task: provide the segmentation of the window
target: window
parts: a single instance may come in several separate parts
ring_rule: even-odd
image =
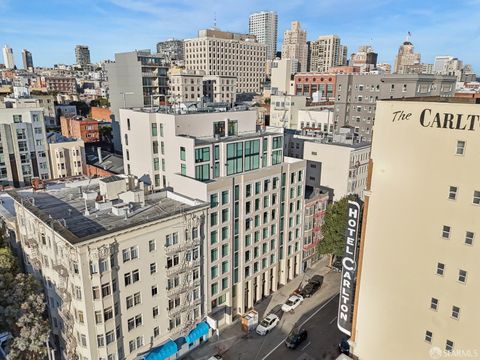
[[[133,246],[135,247],[131,247],[122,251],[123,255],[123,261],[124,263],[131,260],[138,258],[138,246]]]
[[[156,273],[157,269],[156,267],[156,263],[151,263],[150,266],[150,273],[152,274]]]
[[[214,295],[218,293],[218,283],[215,283],[211,284],[211,294]]]
[[[124,274],[124,280],[125,286],[127,286],[138,281],[139,281],[139,270],[134,270],[134,271],[127,273]]]
[[[156,327],[155,327],[153,331],[154,337],[158,337],[160,335],[160,331],[158,326]]]
[[[281,149],[283,145],[282,144],[283,137],[281,136],[277,136],[279,137],[273,137],[272,142],[272,149]]]
[[[210,197],[210,207],[212,208],[217,207],[219,203],[218,200],[218,194],[214,193],[216,194],[211,194]]]
[[[152,136],[156,136],[158,135],[157,130],[157,125],[156,123],[152,123],[151,128],[152,128],[151,131]]]
[[[451,226],[445,226],[444,224],[442,231],[442,237],[446,239],[449,239],[450,235],[451,228],[449,227]]]
[[[202,181],[209,180],[210,178],[210,168],[208,164],[203,164],[205,165],[199,165],[195,166],[195,179]]]
[[[133,295],[128,296],[126,299],[126,305],[127,309],[128,309],[141,303],[141,299],[140,292],[138,292]]]
[[[151,291],[152,297],[157,295],[158,293],[158,287],[155,285],[151,287]]]
[[[210,225],[213,226],[217,225],[218,223],[218,213],[216,212],[214,212],[210,214]]]
[[[159,312],[158,306],[154,306],[156,307],[153,307],[152,312],[153,318],[156,318],[158,316]]]
[[[114,342],[115,340],[115,334],[113,330],[106,333],[106,341],[107,345]]]
[[[456,151],[456,155],[464,155],[465,149],[465,145],[466,145],[465,141],[457,141]]]
[[[155,240],[149,240],[149,252],[152,252],[156,250],[156,244]]]
[[[254,140],[250,141],[246,141],[245,144],[245,171],[248,171],[258,169],[260,165],[260,140]]]
[[[475,190],[474,192],[473,199],[473,203],[477,205],[480,205],[480,191]]]
[[[111,307],[109,307],[104,310],[104,320],[105,322],[113,318],[113,311]]]
[[[184,161],[186,160],[186,156],[185,147],[180,147],[180,158],[183,162]]]
[[[238,132],[238,121],[236,120],[228,120],[228,125],[227,123],[228,131],[228,136],[236,136]]]
[[[460,308],[456,306],[452,306],[452,315],[451,313],[452,318],[457,319],[459,318]]]
[[[227,222],[229,218],[229,209],[227,208],[222,210],[222,223],[225,222]]]
[[[474,233],[469,231],[467,231],[465,237],[465,244],[470,245],[474,244],[473,243],[474,237]]]
[[[457,187],[453,186],[450,186],[449,189],[449,193],[448,197],[450,200],[454,200],[456,199],[457,191]]]
[[[111,290],[110,283],[106,283],[108,284],[103,284],[101,288],[102,293],[102,297],[105,297],[111,294]]]
[[[438,308],[438,299],[434,298],[431,298],[431,303],[430,308],[433,310],[437,310]]]
[[[100,298],[100,290],[98,286],[94,286],[93,288],[92,286],[92,295],[94,300],[95,300]]]
[[[222,205],[224,205],[228,203],[229,199],[229,194],[228,190],[226,191],[222,191],[222,197],[221,195],[222,201]]]
[[[140,314],[127,320],[128,327],[128,331],[130,331],[142,325],[143,320],[142,319],[142,314]]]
[[[459,270],[458,280],[459,282],[464,283],[466,282],[467,272],[464,270]]]
[[[176,254],[175,255],[167,257],[167,263],[166,267],[169,268],[176,266],[179,264],[179,256],[180,255]]]
[[[210,149],[209,147],[205,147],[203,148],[199,148],[195,149],[195,163],[205,162],[210,160]]]
[[[425,341],[429,343],[431,343],[433,335],[432,332],[427,330],[425,334]]]
[[[453,341],[449,340],[446,340],[446,342],[445,351],[449,352],[453,351],[454,345]]]
[[[103,322],[103,316],[101,311],[95,311],[95,320],[96,324],[99,324]]]
[[[227,175],[232,175],[243,171],[243,143],[241,142],[235,143],[227,144]]]
[[[442,263],[437,263],[437,269],[436,271],[437,275],[443,276],[444,274],[445,269],[445,265]]]
[[[105,339],[103,334],[101,335],[97,335],[97,345],[98,347],[102,347],[105,346]]]

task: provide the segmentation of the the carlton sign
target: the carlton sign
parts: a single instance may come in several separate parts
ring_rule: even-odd
[[[345,235],[346,238],[344,256],[342,262],[342,269],[339,305],[337,323],[339,329],[344,333],[351,336],[352,324],[352,311],[357,263],[358,237],[361,207],[358,201],[348,201],[347,227]]]

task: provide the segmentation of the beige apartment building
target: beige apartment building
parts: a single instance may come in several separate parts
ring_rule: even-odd
[[[344,60],[344,51],[346,51],[345,47],[341,45],[341,40],[339,36],[335,35],[322,35],[316,40],[310,42],[310,71],[324,73],[328,72],[330,68],[338,66],[345,65]]]
[[[56,179],[81,175],[86,173],[86,167],[85,146],[83,140],[77,139],[67,138],[58,133],[49,133],[47,137],[51,174],[51,178]]]
[[[52,184],[43,191],[20,190],[8,192],[14,201],[18,225],[17,239],[21,242],[26,270],[36,276],[44,286],[50,320],[58,358],[69,360],[73,359],[132,360],[148,351],[156,351],[173,356],[183,354],[210,336],[210,327],[204,320],[203,272],[200,258],[205,241],[204,235],[207,204],[169,191],[147,193],[142,183],[132,178],[111,176],[106,178]]]
[[[291,21],[291,29],[286,30],[284,34],[282,46],[282,59],[286,59],[297,60],[299,64],[299,68],[293,72],[303,72],[307,71],[307,62],[308,52],[307,39],[306,31],[302,29],[299,21]]]
[[[480,319],[478,308],[478,296],[480,288],[478,261],[479,255],[478,235],[480,231],[480,185],[478,181],[478,157],[480,146],[480,109],[478,104],[460,103],[454,99],[434,99],[423,99],[378,101],[370,169],[371,179],[365,202],[363,230],[358,267],[357,284],[351,344],[353,353],[358,359],[381,360],[476,358],[479,353],[478,326]]]
[[[206,224],[205,264],[207,288],[205,292],[207,313],[220,324],[229,323],[236,317],[243,314],[257,302],[300,274],[302,270],[303,212],[305,177],[305,161],[283,156],[283,131],[256,131],[256,111],[202,112],[185,115],[163,114],[137,110],[121,110],[121,128],[126,130],[122,137],[127,141],[123,144],[126,170],[139,178],[152,179],[153,188],[171,186],[178,193],[210,203]]]
[[[236,86],[237,93],[261,93],[265,79],[266,49],[266,45],[258,42],[254,35],[241,34],[221,31],[217,29],[207,29],[199,31],[199,37],[185,40],[185,67],[189,70],[199,70],[204,71],[206,75],[211,75],[233,77],[237,79]]]

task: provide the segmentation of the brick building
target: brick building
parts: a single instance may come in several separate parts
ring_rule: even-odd
[[[317,92],[322,93],[320,97],[326,100],[335,98],[336,78],[336,74],[329,74],[317,73],[313,72],[311,73],[299,73],[295,74],[294,78],[295,90],[295,95],[303,95],[307,96],[311,98],[313,93]]]
[[[82,139],[86,143],[99,141],[99,129],[98,122],[90,118],[84,118],[79,116],[73,117],[69,117],[61,116],[60,120],[62,135],[66,137],[71,138]]]

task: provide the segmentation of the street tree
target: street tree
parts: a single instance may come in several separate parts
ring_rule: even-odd
[[[355,195],[347,195],[338,201],[328,205],[325,213],[324,222],[321,229],[324,238],[318,243],[317,250],[320,254],[329,256],[329,264],[331,267],[335,256],[343,256],[345,245],[345,234],[347,226],[347,218],[348,200],[355,200]]]

